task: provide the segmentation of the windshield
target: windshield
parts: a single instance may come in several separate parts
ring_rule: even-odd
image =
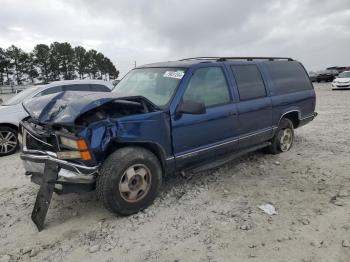
[[[350,71],[346,71],[348,72],[343,72],[338,75],[337,78],[350,78]]]
[[[112,92],[116,93],[121,96],[143,96],[158,106],[163,106],[169,103],[178,85],[185,73],[185,69],[181,68],[142,68],[138,69],[135,69],[129,72],[118,84],[113,90]]]
[[[3,105],[8,106],[14,105],[19,103],[23,102],[23,100],[32,95],[38,88],[39,87],[29,87],[24,90],[11,98],[4,103]]]

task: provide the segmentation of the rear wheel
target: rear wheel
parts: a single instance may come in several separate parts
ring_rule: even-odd
[[[14,129],[6,126],[0,126],[0,157],[2,156],[6,156],[12,154],[16,152],[19,146],[18,139],[18,134],[17,130]]]
[[[112,212],[122,215],[129,215],[137,212],[151,205],[158,194],[162,180],[162,169],[158,159],[153,153],[143,148],[137,147],[126,147],[118,150],[111,154],[106,160],[102,166],[100,174],[97,179],[97,183],[96,187],[99,199],[101,200],[106,208]]]
[[[278,154],[282,152],[285,152],[291,149],[292,146],[294,141],[294,129],[292,121],[286,118],[282,118],[280,122],[279,126],[274,136],[271,141],[272,145],[267,148],[270,153],[274,154]]]

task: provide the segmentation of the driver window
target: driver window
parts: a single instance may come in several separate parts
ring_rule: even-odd
[[[204,103],[206,107],[216,106],[226,104],[231,101],[230,95],[227,83],[223,72],[220,67],[209,67],[196,70],[192,77],[184,94],[183,99],[184,101],[189,100],[196,102]]]

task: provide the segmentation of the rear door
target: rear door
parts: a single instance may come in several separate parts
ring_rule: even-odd
[[[210,66],[206,65],[196,69],[192,74],[191,78],[187,82],[184,89],[180,91],[181,101],[189,100],[204,103],[206,108],[206,113],[197,115],[187,114],[177,115],[175,109],[172,115],[172,130],[173,148],[176,160],[176,164],[177,168],[182,168],[190,166],[206,159],[215,157],[228,151],[234,150],[237,142],[235,131],[237,127],[237,110],[236,105],[233,101],[232,93],[227,80],[224,67],[220,66]]]
[[[261,143],[268,140],[272,137],[272,101],[268,94],[264,80],[258,66],[255,64],[233,64],[229,66],[234,79],[239,98],[238,109],[238,125],[239,143],[238,147],[241,149]]]

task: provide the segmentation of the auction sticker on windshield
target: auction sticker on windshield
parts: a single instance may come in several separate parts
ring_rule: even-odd
[[[171,78],[182,79],[182,78],[184,75],[184,71],[166,71],[163,76],[166,77]]]

